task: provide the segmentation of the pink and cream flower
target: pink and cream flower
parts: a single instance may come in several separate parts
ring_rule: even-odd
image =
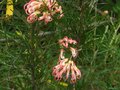
[[[62,46],[63,46],[61,50],[60,49],[60,53],[58,63],[57,65],[53,67],[53,70],[52,75],[54,76],[55,80],[59,81],[64,78],[66,79],[64,80],[70,80],[70,83],[74,84],[74,82],[75,84],[77,80],[81,78],[81,72],[77,67],[73,61],[71,60],[72,58],[71,57],[73,57],[74,60],[78,55],[78,50],[77,49],[70,46],[68,45],[71,44],[77,44],[77,41],[72,39],[73,38],[68,38],[66,35],[64,38],[59,40],[59,44]],[[65,56],[65,52],[66,53],[64,48],[69,49],[71,52],[71,54],[70,58],[66,58]]]
[[[77,41],[72,39],[73,38],[68,38],[66,35],[64,38],[59,40],[59,44],[64,47],[66,48],[70,47],[67,45],[71,44],[75,44],[73,45],[77,44]]]
[[[67,59],[69,58],[62,60],[59,61],[61,62],[57,63],[59,64],[54,67],[53,66],[53,70],[52,75],[54,76],[55,80],[60,81],[62,79],[63,79],[64,76],[65,78],[65,80],[69,80],[70,78],[70,83],[74,84],[74,82],[75,84],[77,80],[81,78],[81,72],[80,71],[74,63],[73,61],[69,60]],[[66,74],[66,78],[65,76]]]
[[[24,9],[26,13],[28,16],[28,21],[27,19],[28,23],[32,23],[38,20],[39,21],[44,21],[46,24],[52,21],[53,20],[52,16],[53,18],[54,14],[59,14],[59,18],[61,18],[63,15],[62,7],[58,5],[57,1],[55,0],[30,0],[29,2],[24,5]],[[32,19],[35,18],[35,20]],[[37,15],[37,19],[36,17]],[[38,12],[40,13],[37,13]]]

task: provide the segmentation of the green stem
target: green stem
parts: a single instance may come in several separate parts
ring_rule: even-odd
[[[73,86],[73,90],[75,90],[75,83]]]
[[[31,61],[30,59],[31,71],[31,78],[32,90],[36,90],[35,77],[35,53],[34,40],[35,42],[34,33],[34,28],[32,27],[30,35],[30,40],[31,50],[30,51],[31,55],[30,53],[31,57],[30,55],[31,59],[30,57]]]

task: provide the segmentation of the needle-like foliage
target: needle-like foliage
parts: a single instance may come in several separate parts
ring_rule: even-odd
[[[13,0],[14,10],[13,16],[7,18],[5,17],[6,7],[6,0],[0,0],[0,90],[120,90],[120,1],[118,0],[57,0],[62,7],[64,15],[61,19],[52,18],[55,20],[47,24],[37,22],[32,24],[29,24],[26,19],[27,16],[23,8],[24,4],[30,0]],[[52,69],[57,63],[60,52],[60,48],[58,40],[65,36],[71,37],[77,41],[76,47],[78,50],[78,56],[74,61],[78,67],[81,71],[81,78],[77,82],[77,83],[73,85],[66,81],[66,82],[61,80],[60,82],[55,81],[52,75]]]

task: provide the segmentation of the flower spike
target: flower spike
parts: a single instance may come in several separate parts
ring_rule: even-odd
[[[64,76],[65,78],[65,80],[69,80],[70,78],[70,83],[75,84],[77,80],[79,80],[81,77],[81,72],[77,67],[73,61],[72,59],[71,61],[71,57],[69,58],[67,58],[63,55],[65,55],[65,51],[64,48],[69,49],[71,52],[71,56],[74,58],[78,56],[78,52],[77,49],[70,46],[68,45],[71,44],[77,44],[77,41],[72,39],[73,38],[68,38],[66,35],[64,38],[59,40],[59,42],[60,46],[64,47],[60,50],[60,53],[57,65],[53,67],[53,71],[52,74],[55,78],[55,80],[60,81]]]

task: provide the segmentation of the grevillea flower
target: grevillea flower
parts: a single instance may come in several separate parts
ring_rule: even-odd
[[[60,81],[64,76],[65,74],[66,76],[65,80],[68,80],[70,77],[70,82],[72,83],[76,83],[77,79],[80,79],[81,77],[81,72],[80,71],[76,66],[73,61],[69,60],[68,61],[68,57],[67,59],[61,60],[60,64],[59,62],[58,65],[56,65],[53,69],[52,75],[55,77],[55,80]]]
[[[77,80],[81,78],[81,72],[77,67],[73,61],[71,57],[73,57],[73,59],[78,56],[78,52],[77,49],[70,46],[68,45],[71,44],[77,44],[77,41],[72,39],[73,38],[68,38],[66,35],[64,38],[59,40],[59,44],[65,48],[70,50],[71,51],[71,55],[70,58],[66,58],[65,55],[66,52],[65,51],[62,47],[61,51],[60,49],[60,53],[58,63],[57,65],[53,67],[53,70],[52,75],[54,76],[55,80],[59,81],[64,78],[66,79],[64,80],[70,80],[70,83],[74,84],[74,82],[75,84]]]
[[[59,17],[57,18],[61,18],[63,15],[62,7],[58,5],[57,1],[55,0],[30,0],[29,2],[24,5],[24,9],[26,13],[28,16],[27,21],[29,22],[27,23],[32,23],[38,20],[39,21],[44,21],[46,24],[52,21],[53,20],[53,16],[56,14],[59,14]]]
[[[32,23],[36,21],[37,21],[38,17],[37,14],[41,13],[38,11],[37,11],[31,14],[27,17],[27,22]]]
[[[66,35],[64,38],[59,40],[59,44],[64,47],[67,48],[68,48],[68,44],[77,44],[77,41],[72,39],[73,38],[68,38]]]
[[[55,76],[56,76],[56,75],[59,71],[63,69],[63,67],[67,64],[65,64],[68,60],[68,58],[67,58],[63,60],[59,60],[58,62],[58,66],[57,64],[54,68],[53,66],[53,71],[52,75]]]

